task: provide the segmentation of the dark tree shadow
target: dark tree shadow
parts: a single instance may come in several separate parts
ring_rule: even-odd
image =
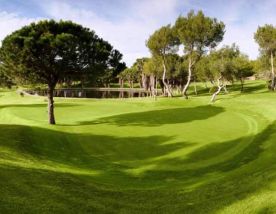
[[[0,125],[0,147],[5,147],[38,161],[49,160],[54,162],[91,170],[96,169],[101,170],[100,174],[93,176],[86,176],[40,169],[28,169],[23,167],[0,164],[0,210],[6,213],[13,213],[21,211],[31,213],[69,213],[84,212],[115,213],[119,212],[132,213],[213,213],[240,200],[244,199],[257,192],[269,184],[271,175],[271,166],[275,163],[275,159],[271,158],[260,165],[255,164],[267,148],[263,145],[274,136],[276,129],[276,124],[272,123],[264,130],[256,135],[225,142],[216,143],[198,149],[191,153],[184,159],[179,158],[159,159],[157,158],[194,144],[190,143],[182,143],[166,144],[167,141],[173,140],[173,137],[158,136],[140,137],[125,137],[121,138],[109,136],[73,134],[34,127],[6,125]],[[221,155],[235,147],[242,142],[248,143],[243,149],[226,160],[202,167],[186,170],[184,166],[191,163],[195,163],[208,160]],[[154,169],[149,169],[137,177],[126,173],[126,169],[136,168],[134,166],[125,162],[133,162],[143,165],[142,160],[156,158],[150,162],[144,164],[155,164]],[[210,174],[216,175],[210,180],[204,178]],[[170,170],[168,166],[172,166],[175,170]]]
[[[269,184],[266,179],[271,176],[270,172],[264,168],[271,168],[271,165],[275,161],[273,158],[264,165],[254,165],[255,161],[258,160],[265,150],[264,144],[276,134],[276,123],[274,122],[261,132],[255,136],[251,136],[217,144],[215,143],[201,148],[189,154],[186,159],[177,158],[164,160],[157,164],[156,169],[165,164],[175,166],[183,166],[187,164],[195,163],[220,156],[233,148],[242,142],[250,142],[247,146],[239,152],[227,159],[217,163],[198,168],[195,168],[187,170],[161,170],[150,170],[143,174],[143,179],[153,179],[153,178],[165,181],[169,180],[178,181],[183,181],[185,186],[195,185],[198,178],[203,178],[213,173],[223,178],[213,181],[203,183],[196,188],[182,193],[175,198],[174,203],[183,203],[181,210],[190,211],[187,213],[213,213],[218,210],[230,205],[240,200],[244,199],[250,195],[260,190],[264,187]],[[239,176],[234,176],[238,169],[239,171]],[[168,210],[171,205],[167,205]]]
[[[70,166],[98,169],[106,168],[107,165],[113,165],[116,161],[116,165],[125,168],[124,162],[138,161],[161,156],[185,147],[192,146],[192,143],[175,143],[165,144],[165,143],[174,139],[174,137],[156,135],[145,137],[117,137],[105,135],[73,134],[35,127],[16,125],[0,125],[0,146],[15,150],[21,154],[31,156],[38,159],[43,159]]]
[[[101,118],[99,120],[87,121],[83,121],[78,124],[81,125],[91,125],[105,123],[110,124],[114,124],[120,126],[158,126],[168,124],[174,124],[191,122],[197,120],[204,120],[217,115],[223,112],[225,110],[221,107],[209,105],[204,106],[177,108],[156,110],[141,112],[129,113],[117,115],[109,117]]]

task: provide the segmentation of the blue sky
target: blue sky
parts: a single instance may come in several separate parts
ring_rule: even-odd
[[[124,54],[124,60],[130,66],[138,57],[149,56],[149,52],[145,46],[145,41],[153,31],[162,26],[168,24],[173,24],[176,18],[180,15],[184,15],[190,10],[203,10],[206,15],[217,18],[226,24],[226,32],[225,37],[221,45],[235,42],[239,45],[241,50],[248,55],[251,59],[255,59],[258,55],[258,47],[253,38],[254,33],[259,25],[270,24],[276,24],[276,0],[175,0],[92,0],[0,0],[0,41],[8,34],[22,26],[41,19],[58,19],[70,20],[79,23],[96,31],[97,34],[107,40],[116,48]]]

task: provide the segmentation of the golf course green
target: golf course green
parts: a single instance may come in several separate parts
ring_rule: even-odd
[[[215,104],[210,104],[210,95],[206,93],[198,96],[193,96],[188,100],[181,97],[152,99],[152,98],[114,99],[55,99],[57,125],[51,126],[47,124],[47,103],[45,97],[31,96],[21,96],[14,91],[1,90],[0,95],[0,207],[1,213],[106,213],[205,213],[276,213],[276,94],[268,91],[264,81],[247,81],[244,93],[234,88],[226,95],[219,95]]]

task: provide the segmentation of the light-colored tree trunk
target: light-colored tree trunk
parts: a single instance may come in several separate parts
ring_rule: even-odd
[[[130,89],[131,87],[131,80],[128,80],[128,83]]]
[[[227,94],[228,92],[226,85],[223,84],[223,88],[225,93]]]
[[[134,81],[132,79],[131,84],[131,88],[134,88]]]
[[[172,93],[169,86],[166,82],[166,74],[167,70],[166,67],[164,58],[162,62],[163,66],[163,72],[162,81],[165,87],[165,89],[167,93],[168,96],[171,97],[172,97]]]
[[[194,80],[194,91],[195,95],[199,94],[197,92],[197,87],[195,79]]]
[[[192,73],[192,62],[191,57],[189,57],[188,70],[188,75],[187,82],[182,92],[183,96],[185,96],[186,99],[188,99],[188,96],[187,91],[191,81]]]
[[[155,93],[156,97],[155,95],[155,101],[157,99],[158,93],[158,80],[156,76],[155,79]]]
[[[212,103],[215,102],[216,97],[220,92],[222,88],[225,88],[223,89],[227,91],[227,90],[224,84],[225,83],[222,83],[220,82],[221,78],[221,76],[217,81],[218,86],[218,90],[212,95],[211,100]]]
[[[121,82],[121,78],[119,78],[119,83],[118,81],[119,84],[120,89],[122,84]]]
[[[272,77],[271,84],[271,90],[275,91],[275,80],[274,65],[274,60],[273,53],[271,50],[271,60],[270,58],[271,62],[271,73]]]
[[[181,86],[177,85],[177,94],[181,94],[182,91]]]
[[[214,102],[216,97],[220,92],[222,88],[222,86],[218,86],[218,90],[212,95],[211,102],[213,103]]]
[[[154,75],[150,75],[149,80],[150,78],[150,88],[151,96],[154,97],[156,96],[155,91],[155,76]]]

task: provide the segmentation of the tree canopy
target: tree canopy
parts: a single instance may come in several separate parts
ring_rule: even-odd
[[[37,23],[33,23],[14,32],[3,40],[2,46],[0,52],[1,62],[1,66],[4,71],[18,83],[30,83],[47,84],[48,88],[48,97],[49,101],[48,105],[49,121],[50,124],[55,124],[54,112],[53,91],[57,83],[67,77],[82,80],[83,76],[87,76],[95,74],[100,71],[104,71],[112,67],[116,69],[117,63],[121,56],[119,52],[114,50],[112,46],[106,41],[98,37],[95,32],[81,26],[70,21],[61,21],[57,22],[53,20],[45,20]]]
[[[167,95],[172,97],[172,92],[170,87],[166,80],[167,71],[166,62],[168,53],[169,54],[176,53],[178,50],[178,39],[176,38],[170,25],[169,25],[162,27],[151,35],[147,42],[147,46],[151,52],[153,56],[154,57],[161,58],[163,69],[162,81],[165,87]]]
[[[206,52],[208,48],[215,48],[219,42],[223,40],[225,26],[223,22],[219,22],[216,18],[212,18],[205,16],[203,12],[199,11],[195,15],[194,11],[190,11],[186,16],[181,16],[177,19],[174,27],[174,31],[176,35],[179,40],[184,46],[184,53],[188,55],[188,73],[187,82],[183,90],[183,95],[188,98],[187,92],[192,76],[192,68],[195,64],[200,58],[204,52]]]
[[[261,54],[267,57],[270,57],[271,73],[271,80],[270,89],[274,91],[276,88],[275,80],[274,63],[274,59],[276,52],[276,27],[275,27],[272,25],[265,25],[261,27],[258,27],[257,31],[254,36],[256,42],[258,43],[260,48]]]

